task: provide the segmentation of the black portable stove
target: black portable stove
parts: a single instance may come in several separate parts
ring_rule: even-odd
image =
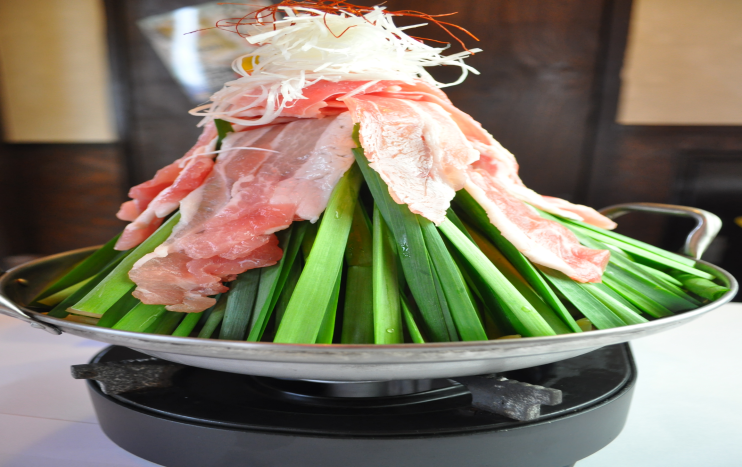
[[[567,467],[603,448],[620,433],[626,420],[637,374],[628,344],[606,347],[569,360],[488,377],[471,379],[344,383],[284,380],[219,372],[158,361],[123,347],[109,347],[98,354],[89,364],[72,367],[76,377],[106,380],[102,385],[92,379],[87,383],[101,427],[108,437],[121,447],[142,458],[165,466],[338,467]],[[521,382],[526,394],[535,391],[539,397],[561,393],[561,403],[518,416],[502,408],[523,409],[522,391],[509,389],[513,379]],[[500,411],[530,421],[519,421],[483,409],[482,399],[500,406]],[[500,387],[499,393],[487,396],[486,387]]]

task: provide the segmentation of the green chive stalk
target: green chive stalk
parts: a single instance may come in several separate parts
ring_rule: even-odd
[[[477,232],[471,229],[470,234],[477,245],[485,255],[505,277],[539,313],[554,331],[558,334],[566,334],[572,332],[571,330],[557,315],[536,293],[519,273],[512,264],[508,262],[504,255],[499,251],[481,235]],[[571,320],[575,320],[570,316]]]
[[[619,267],[609,263],[603,275],[603,282],[631,302],[654,317],[669,316],[678,311],[683,311],[695,308],[693,304],[658,286],[654,283],[641,280],[641,277],[632,275]],[[617,287],[625,289],[632,295],[640,296],[650,309],[646,309],[641,305],[627,296],[627,295],[618,291]]]
[[[348,266],[346,277],[346,282],[341,340],[342,344],[365,344],[374,342],[373,268],[373,236],[369,219],[360,201],[356,206],[352,224],[345,252],[345,260]]]
[[[653,268],[649,266],[638,263],[635,264],[639,267],[659,281],[665,284],[670,284],[675,286],[679,288],[683,286],[683,283],[670,275],[662,271]]]
[[[491,293],[498,297],[499,305],[504,312],[513,326],[520,335],[529,336],[543,336],[556,334],[544,319],[492,263],[475,244],[450,221],[446,219],[438,228],[451,242],[464,258],[473,268],[481,279],[484,286],[490,289]]]
[[[401,297],[401,305],[405,324],[411,339],[413,343],[426,343],[415,321],[415,319],[405,296],[403,294]]]
[[[442,293],[436,273],[431,264],[421,229],[416,217],[406,205],[400,205],[393,201],[389,194],[387,186],[375,171],[371,169],[362,149],[354,149],[354,154],[358,165],[363,173],[364,178],[385,221],[395,238],[398,254],[404,277],[419,309],[426,333],[431,341],[442,342],[458,340],[455,326],[447,321],[450,315],[446,303],[441,301]]]
[[[127,253],[114,250],[114,247],[120,236],[119,234],[93,253],[58,280],[46,287],[31,303],[43,303],[42,300],[75,285],[100,273],[106,266],[117,258],[122,257]],[[49,305],[52,306],[57,304],[55,302]]]
[[[696,277],[690,274],[676,273],[674,277],[681,282],[686,289],[702,298],[713,301],[716,300],[728,292],[730,289],[705,279]]]
[[[581,284],[581,287],[590,293],[614,313],[614,314],[628,325],[648,322],[648,320],[642,317],[639,310],[609,287],[601,283],[591,283],[589,284]]]
[[[232,340],[244,340],[247,333],[247,329],[258,292],[259,283],[261,279],[261,269],[251,269],[241,274],[231,283],[221,330],[220,332],[219,339]]]
[[[221,119],[214,119],[214,123],[217,131],[217,141],[215,147],[216,151],[220,150],[224,139],[229,133],[234,131],[231,123]]]
[[[542,268],[542,272],[545,278],[571,302],[586,318],[590,320],[597,329],[606,329],[624,326],[626,323],[612,312],[610,308],[605,305],[598,299],[593,296],[589,291],[584,289],[581,284],[574,281],[559,271]]]
[[[684,265],[689,267],[693,267],[697,264],[695,260],[662,249],[638,240],[623,235],[615,232],[597,227],[587,223],[571,219],[560,218],[557,220],[564,224],[569,224],[573,226],[593,232],[603,239],[607,238],[611,240],[606,242],[620,247],[628,245],[650,252],[667,259]]]
[[[670,311],[675,312],[690,310],[697,306],[697,302],[683,290],[672,284],[668,284],[647,271],[654,269],[647,266],[643,269],[640,264],[632,261],[617,247],[599,242],[578,233],[577,237],[583,245],[596,249],[607,249],[611,251],[611,258],[606,273],[622,284],[648,297]]]
[[[160,320],[167,312],[164,305],[148,305],[141,302],[132,309],[120,320],[113,326],[113,329],[125,331],[138,332],[145,332],[158,324]]]
[[[467,220],[478,230],[484,234],[507,259],[520,274],[561,319],[569,328],[573,332],[581,332],[580,328],[553,289],[536,268],[510,241],[503,237],[501,233],[490,221],[485,211],[466,190],[460,190],[453,201],[466,215]]]
[[[374,344],[394,344],[403,342],[403,335],[402,331],[399,284],[395,246],[391,240],[391,233],[384,220],[379,209],[375,206],[373,218],[373,310]]]
[[[468,286],[475,300],[478,305],[478,309],[483,311],[484,323],[485,331],[489,338],[498,337],[503,335],[516,333],[514,325],[518,320],[515,316],[502,306],[500,299],[495,293],[493,289],[476,270],[452,244],[451,247],[451,252],[457,263]],[[490,329],[488,329],[488,320],[490,323]],[[496,328],[497,332],[493,332]],[[475,244],[472,239],[472,244]]]
[[[628,253],[643,263],[653,267],[664,267],[676,269],[702,278],[713,279],[714,277],[710,274],[695,268],[695,261],[680,256],[654,247],[650,249],[637,246],[637,244],[642,243],[632,239],[632,242],[628,242],[618,239],[614,236],[604,233],[610,231],[600,231],[586,228],[571,222],[565,221],[559,218],[552,216],[547,216],[541,213],[543,217],[550,218],[557,221],[562,221],[562,224],[574,232],[582,234],[606,244],[615,246]],[[677,260],[681,257],[684,261]]]
[[[335,287],[333,288],[332,295],[318,332],[316,343],[321,344],[332,344],[335,328],[335,324],[337,312],[337,307],[339,299],[339,295],[341,284],[342,270],[341,268],[335,281]]]
[[[54,307],[48,314],[48,316],[59,318],[65,318],[69,315],[68,308],[79,301],[89,293],[109,275],[123,260],[128,254],[128,252],[123,252],[123,254],[118,256],[107,265],[106,265],[104,269],[97,274],[88,282],[75,292]]]
[[[172,335],[178,337],[186,337],[190,336],[190,335],[197,325],[205,312],[200,312],[198,313],[187,313],[176,329],[172,333]]]
[[[284,252],[281,259],[276,265],[262,269],[259,288],[247,338],[247,341],[257,342],[262,338],[269,320],[274,310],[295,262],[310,223],[306,222],[294,223],[287,229],[280,233],[280,244]]]
[[[186,313],[179,312],[175,312],[167,311],[163,316],[157,326],[153,328],[151,332],[152,334],[167,335],[171,335],[178,326],[183,319]]]
[[[135,289],[132,287],[129,292],[125,294],[111,307],[104,313],[96,325],[102,327],[111,328],[117,324],[125,315],[141,302],[130,293]]]
[[[428,253],[428,261],[431,266],[433,274],[433,284],[435,288],[435,293],[437,294],[444,320],[445,325],[448,332],[449,341],[455,342],[460,340],[456,329],[451,310],[445,296],[444,288],[440,277]]]
[[[278,326],[282,320],[289,303],[303,270],[303,260],[297,257],[290,271],[275,307],[276,323]]]
[[[128,275],[134,264],[145,255],[150,253],[168,238],[180,218],[180,213],[176,213],[148,238],[126,256],[106,278],[99,283],[83,298],[69,309],[71,313],[94,317],[99,317],[114,304],[135,285],[131,280]]]
[[[219,297],[216,304],[212,308],[208,318],[199,332],[197,337],[202,338],[211,338],[223,320],[227,304],[228,296],[231,292],[231,290]]]
[[[37,301],[40,304],[52,307],[55,306],[71,295],[93,279],[93,277],[90,277],[82,281],[67,288],[55,293]]]
[[[310,254],[318,232],[320,226],[320,222],[316,222],[318,223],[308,225],[303,239],[301,243],[301,248],[304,261],[306,262]]]
[[[333,191],[319,227],[316,237],[304,269],[277,331],[274,342],[287,343],[315,343],[323,317],[332,298],[337,278],[342,266],[344,252],[351,226],[362,178],[357,165],[353,165],[340,180]]]
[[[446,246],[438,230],[433,223],[423,217],[418,217],[429,254],[440,280],[446,301],[450,308],[452,318],[462,339],[466,341],[487,340],[487,336],[467,287],[463,276]]]

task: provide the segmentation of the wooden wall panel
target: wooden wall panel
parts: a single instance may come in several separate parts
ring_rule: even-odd
[[[13,266],[17,260],[31,256],[45,255],[104,243],[119,232],[125,224],[114,217],[124,197],[124,165],[119,144],[9,144],[0,140],[0,267]]]
[[[0,143],[0,258],[21,253],[27,251],[27,240],[23,235],[18,213],[22,211],[22,198],[17,191],[21,188],[16,182],[15,169],[8,145]]]
[[[596,154],[591,190],[590,203],[601,206],[620,203],[641,201],[676,204],[693,203],[694,201],[682,195],[684,161],[689,153],[725,151],[742,151],[742,130],[738,127],[670,127],[616,126],[611,129],[610,139],[605,133]],[[620,223],[622,232],[655,243],[661,243],[666,235],[667,219],[650,215],[634,215],[623,218]]]
[[[116,146],[105,144],[81,144],[45,145],[11,145],[8,152],[14,180],[14,194],[10,201],[16,206],[12,218],[17,228],[21,229],[23,242],[15,245],[12,254],[50,254],[72,249],[104,243],[118,233],[123,227],[124,223],[116,219],[115,215],[122,200],[121,167],[120,156]]]
[[[122,178],[123,164],[118,144],[9,144],[0,142],[0,269],[13,266],[34,256],[50,254],[105,243],[122,229],[123,223],[114,217],[124,197]]]

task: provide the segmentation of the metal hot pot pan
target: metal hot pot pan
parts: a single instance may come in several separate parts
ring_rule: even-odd
[[[257,343],[154,335],[114,330],[49,317],[24,307],[57,272],[71,266],[95,249],[87,248],[43,258],[12,269],[0,277],[0,312],[27,322],[36,327],[57,335],[63,332],[111,344],[124,346],[159,358],[192,366],[236,373],[282,378],[347,381],[442,378],[499,372],[545,364],[577,356],[599,348],[662,332],[690,322],[730,301],[738,291],[738,283],[728,272],[700,260],[701,268],[717,277],[730,291],[714,302],[694,310],[642,324],[589,332],[545,337],[466,342],[386,345],[338,345]],[[697,219],[697,226],[687,237],[684,254],[698,259],[722,226],[719,218],[708,212],[692,208],[646,203],[633,203],[604,208],[603,213],[613,218],[632,211],[642,211],[689,217]]]

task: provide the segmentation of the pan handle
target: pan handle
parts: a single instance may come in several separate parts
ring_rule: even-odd
[[[703,254],[721,229],[722,223],[721,219],[714,214],[704,210],[684,206],[639,202],[613,205],[603,209],[599,212],[609,218],[614,219],[630,212],[643,212],[663,214],[682,217],[689,217],[695,219],[697,223],[694,229],[688,234],[682,253],[695,259],[700,259]]]
[[[55,326],[45,323],[43,323],[35,319],[2,294],[0,292],[0,314],[4,314],[19,319],[28,323],[33,327],[38,329],[42,329],[52,334],[57,335],[62,334],[61,330]],[[6,273],[1,269],[0,269],[0,277]]]

